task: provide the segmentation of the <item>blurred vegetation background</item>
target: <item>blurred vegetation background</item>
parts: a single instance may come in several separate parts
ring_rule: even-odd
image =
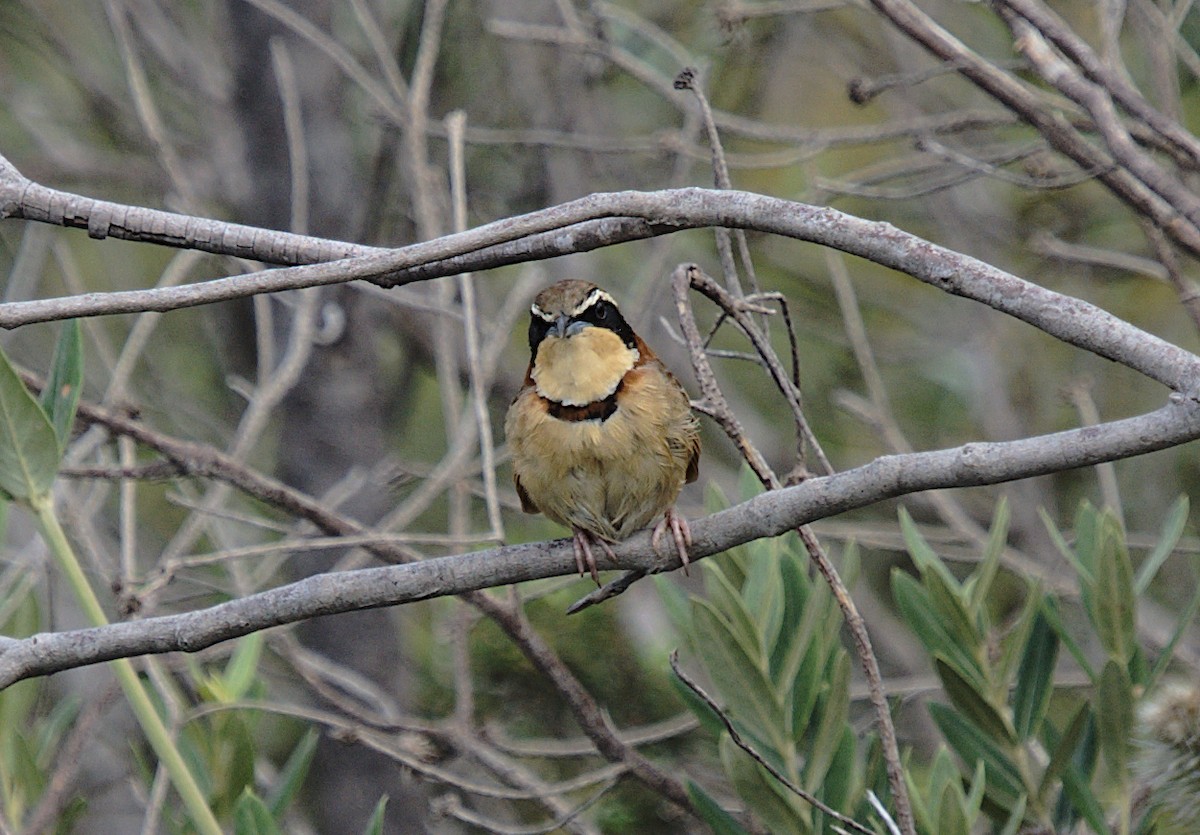
[[[829,206],[896,226],[1102,308],[1191,351],[1198,334],[1171,276],[1195,281],[1195,261],[1170,256],[1139,216],[1012,114],[904,36],[871,6],[855,2],[665,2],[317,0],[208,2],[13,0],[0,4],[0,152],[33,181],[87,196],[388,247],[452,232],[448,115],[464,113],[467,221],[472,226],[597,192],[713,184],[710,152],[695,95],[671,87],[683,67],[694,67],[713,108],[735,188]],[[327,618],[176,659],[147,672],[228,826],[248,787],[285,832],[363,832],[557,831],[692,832],[698,820],[594,752],[555,690],[497,625],[453,599]],[[85,398],[132,413],[160,433],[214,445],[365,523],[401,533],[416,557],[564,535],[544,518],[522,516],[502,463],[503,532],[489,529],[470,405],[459,285],[446,279],[389,291],[361,284],[170,312],[84,320]],[[1042,710],[1058,736],[1099,689],[1104,657],[1118,657],[1130,701],[1168,673],[1196,678],[1200,641],[1192,626],[1197,544],[1182,504],[1200,475],[1188,446],[1089,470],[885,503],[814,526],[849,575],[887,680],[902,745],[911,749],[917,797],[958,790],[963,831],[1001,831],[1020,795],[994,796],[926,704],[947,702],[933,647],[897,606],[893,569],[929,579],[909,554],[923,537],[960,581],[978,569],[1000,500],[1006,500],[1007,558],[984,601],[965,596],[983,657],[1013,636],[1012,669],[986,672],[1000,713],[1022,656],[1074,633],[1080,654],[1057,653],[1057,687]],[[759,288],[784,294],[796,325],[806,415],[835,467],[844,470],[893,451],[1018,438],[1149,411],[1165,396],[1151,381],[979,306],[865,262],[801,242],[749,234]],[[530,620],[624,735],[734,817],[700,815],[719,832],[833,826],[732,754],[728,735],[670,672],[666,656],[674,647],[738,718],[738,688],[721,688],[700,608],[734,622],[739,597],[789,618],[786,598],[756,598],[771,583],[803,597],[804,568],[757,581],[752,562],[798,560],[794,544],[774,544],[631,592],[571,618],[563,610],[589,589],[583,580],[548,580],[514,591]],[[59,488],[65,523],[113,613],[135,617],[192,609],[321,571],[370,564],[362,550],[303,545],[315,532],[277,510],[202,478],[99,478],[84,468],[135,468],[153,456],[93,428],[71,444]],[[104,670],[87,667],[0,693],[0,802],[6,831],[187,831]],[[475,276],[482,342],[498,361],[485,386],[494,436],[525,369],[527,301],[555,278],[583,277],[609,288],[634,326],[696,394],[666,280],[681,260],[719,272],[712,232],[692,231]],[[191,282],[247,270],[231,259],[106,240],[35,223],[0,223],[3,301]],[[1056,11],[1163,112],[1189,125],[1197,105],[1196,11],[1184,0],[1132,0],[1128,3],[1058,2]],[[1079,565],[1068,558],[1083,499],[1107,510],[1119,543],[1100,557],[1135,570],[1164,538],[1172,545],[1137,594],[1139,661],[1107,648],[1082,597]],[[808,789],[840,794],[837,807],[882,832],[863,792],[885,793],[856,664],[822,647],[822,682],[815,717],[842,710],[824,744],[847,783],[835,790],[820,771]],[[11,636],[82,625],[24,517],[13,513],[0,566],[0,619]],[[722,385],[749,433],[779,473],[793,469],[796,445],[782,400],[758,367],[735,358],[715,360]],[[936,0],[921,7],[985,58],[1046,91],[1046,104],[1076,115],[1022,64],[1009,29],[990,5]],[[748,494],[736,448],[706,424],[701,478],[679,504],[687,518]],[[1142,821],[1126,753],[1097,764],[1079,766],[1109,815]],[[2,347],[18,364],[44,373],[59,329],[40,324],[2,335]],[[1050,793],[1015,826],[1088,826],[1087,798]],[[787,740],[757,740],[803,777],[820,734],[816,720]],[[1005,756],[1051,757],[1039,713]],[[1057,600],[1062,632],[1038,624],[1044,593]],[[746,341],[724,328],[713,347],[745,352]],[[751,633],[769,658],[779,622]],[[787,332],[775,322],[771,340],[787,356]],[[896,518],[901,505],[913,518],[907,541]],[[956,831],[934,813],[922,831]],[[779,700],[801,698],[778,678]]]

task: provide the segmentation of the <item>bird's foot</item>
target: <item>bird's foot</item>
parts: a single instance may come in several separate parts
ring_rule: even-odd
[[[680,558],[685,575],[689,574],[689,567],[690,561],[688,551],[692,544],[692,537],[687,521],[676,513],[673,507],[669,507],[665,512],[663,518],[653,529],[651,544],[657,553],[659,546],[659,540],[669,528],[675,545],[677,554]]]
[[[615,563],[616,559],[615,554],[607,541],[579,527],[573,527],[573,539],[574,553],[576,565],[581,577],[588,571],[597,586],[601,585],[598,575],[598,569],[596,559],[592,549],[593,542],[599,543],[609,559]]]

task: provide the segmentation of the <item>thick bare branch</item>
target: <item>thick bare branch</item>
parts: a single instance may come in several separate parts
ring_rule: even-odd
[[[969,256],[949,250],[883,222],[868,221],[843,212],[747,192],[690,188],[648,192],[631,191],[595,194],[540,211],[501,220],[465,232],[394,250],[373,250],[336,262],[265,271],[191,285],[0,304],[0,328],[91,315],[175,309],[261,293],[374,278],[391,286],[425,278],[578,251],[680,230],[718,226],[755,230],[829,246],[900,271],[954,295],[969,298],[1028,323],[1061,340],[1130,367],[1176,390],[1185,390],[1200,373],[1200,359],[1084,301],[1048,290]],[[267,260],[298,256],[304,243],[317,258],[351,245],[245,227],[232,227],[231,237],[244,243],[236,254]],[[118,208],[129,217],[146,213],[152,224],[132,231],[135,237],[172,219],[182,236],[192,222],[205,224],[208,242],[227,240],[219,223],[105,203],[108,218]],[[28,216],[7,204],[3,164],[0,156],[0,216]],[[87,206],[80,204],[68,215],[60,205],[56,223],[72,217],[87,225]],[[260,235],[275,242],[259,251],[254,242]],[[585,246],[578,246],[576,235],[585,237]]]
[[[568,539],[503,547],[401,565],[323,574],[199,611],[0,642],[0,689],[20,680],[121,657],[177,651],[193,652],[255,631],[323,615],[394,605],[575,572],[574,554]],[[1010,442],[974,443],[946,450],[881,457],[864,466],[760,495],[746,502],[691,523],[694,561],[757,538],[774,536],[820,519],[887,499],[929,489],[995,484],[1152,452],[1200,438],[1200,401],[1174,393],[1166,406],[1138,417]],[[664,563],[652,547],[648,531],[614,547],[619,563],[612,567],[651,573],[678,567],[677,561]]]

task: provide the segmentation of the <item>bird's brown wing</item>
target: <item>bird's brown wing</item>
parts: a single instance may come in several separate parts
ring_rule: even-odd
[[[690,411],[690,400],[686,391],[675,376],[639,335],[635,335],[636,342],[639,353],[638,366],[654,364],[659,367],[677,391],[686,408]],[[699,472],[700,444],[698,421],[687,439],[688,449],[688,461],[685,473],[685,483],[691,483],[697,480]]]
[[[522,510],[527,513],[533,514],[540,513],[541,509],[535,504],[522,485],[518,476],[514,474],[513,478],[515,487],[520,500]]]

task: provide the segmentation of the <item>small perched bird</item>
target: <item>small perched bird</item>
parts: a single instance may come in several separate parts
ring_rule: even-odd
[[[564,279],[539,292],[532,305],[529,332],[531,359],[522,388],[507,413],[505,429],[512,456],[515,486],[525,512],[540,513],[572,529],[576,564],[582,576],[586,568],[599,585],[596,560],[591,547],[597,542],[612,559],[611,542],[625,539],[663,513],[651,539],[656,549],[662,535],[669,530],[686,572],[691,535],[685,520],[673,511],[681,486],[698,478],[699,427],[682,386],[624,319],[611,295],[590,282]]]

